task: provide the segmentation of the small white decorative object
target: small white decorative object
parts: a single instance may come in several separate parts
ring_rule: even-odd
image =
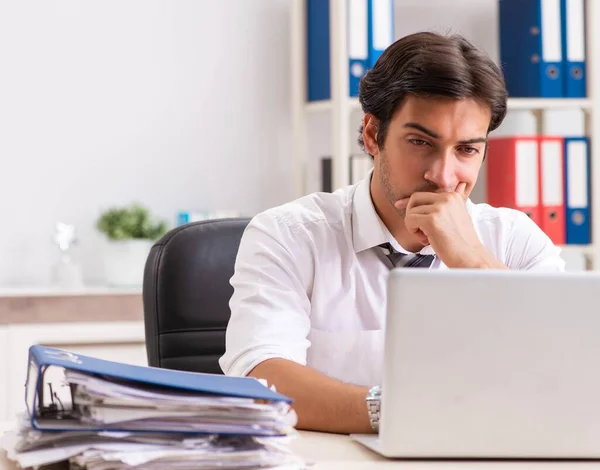
[[[56,225],[56,229],[53,240],[59,249],[59,257],[52,269],[52,280],[55,285],[68,289],[79,289],[84,286],[81,268],[79,264],[75,259],[73,252],[73,246],[77,244],[77,240],[74,226],[59,221]]]
[[[116,287],[140,287],[143,282],[143,275],[146,261],[154,241],[146,239],[130,239],[128,240],[112,240],[106,244],[106,248],[104,252],[104,264],[105,278],[108,285]]]

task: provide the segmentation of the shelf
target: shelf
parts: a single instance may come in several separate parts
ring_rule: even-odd
[[[295,181],[299,197],[306,194],[308,183],[307,168],[313,157],[309,143],[312,139],[310,121],[318,113],[332,121],[328,129],[331,145],[328,154],[334,159],[333,185],[334,189],[348,185],[349,161],[345,156],[351,154],[354,130],[348,124],[353,123],[356,114],[363,113],[357,98],[349,96],[348,83],[348,40],[346,16],[346,3],[333,0],[323,0],[329,2],[331,29],[330,44],[331,100],[308,102],[306,98],[307,76],[306,69],[305,0],[293,2],[292,23],[291,55],[294,59],[292,70],[292,92]],[[583,110],[586,132],[587,136],[600,136],[600,119],[597,115],[600,108],[600,60],[587,60],[586,67],[588,97],[581,98],[509,97],[507,104],[508,111],[528,111],[535,115],[535,123],[540,130],[544,124],[544,112],[551,113],[562,110]],[[564,255],[577,259],[579,254],[585,257],[590,269],[600,271],[600,191],[592,191],[590,200],[591,214],[591,237],[596,243],[589,245],[561,245]],[[596,49],[600,43],[600,28],[595,27],[600,23],[600,3],[596,0],[585,0],[585,26],[587,34],[585,40],[589,48],[587,58],[598,56]],[[600,146],[590,145],[590,188],[600,188]],[[442,18],[430,18],[429,25],[437,24]],[[477,42],[482,42],[487,31],[482,30]],[[423,2],[423,13],[431,6]],[[488,18],[492,23],[498,18]],[[474,16],[472,25],[478,21]],[[401,13],[395,12],[396,18]]]
[[[582,253],[587,256],[594,256],[594,245],[559,245],[559,248],[564,252],[571,252]]]
[[[321,101],[313,101],[305,103],[305,107],[306,111],[311,113],[329,111],[332,107],[332,100],[323,100]],[[347,99],[348,107],[352,109],[352,110],[356,109],[360,109],[360,105],[357,99]]]
[[[509,98],[507,104],[509,110],[525,110],[562,109],[571,108],[592,109],[592,103],[590,99],[584,98],[581,99],[577,98]],[[322,101],[305,102],[305,108],[307,112],[312,113],[322,112],[332,110],[332,100],[322,100]],[[362,109],[357,98],[347,98],[347,104],[348,108],[353,111]]]
[[[0,298],[13,297],[56,297],[99,296],[138,295],[142,295],[142,288],[131,287],[85,286],[79,289],[78,288],[70,289],[58,286],[0,286]]]
[[[590,99],[584,98],[508,98],[508,110],[531,109],[537,110],[550,109],[559,109],[571,108],[592,109],[592,103]]]

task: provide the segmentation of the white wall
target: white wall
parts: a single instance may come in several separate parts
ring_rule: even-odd
[[[163,0],[36,0],[0,0],[0,243],[0,284],[46,284],[56,251],[50,240],[57,220],[75,224],[81,240],[79,251],[87,282],[102,282],[101,252],[102,240],[93,227],[100,210],[110,205],[140,201],[171,222],[179,209],[239,209],[248,215],[291,198],[289,75],[289,0]]]
[[[499,53],[498,32],[498,0],[394,0],[395,14],[395,33],[397,38],[419,31],[428,30],[443,33],[454,33],[461,34],[478,46],[484,49],[494,61],[498,60]]]

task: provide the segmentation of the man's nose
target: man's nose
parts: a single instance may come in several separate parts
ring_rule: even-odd
[[[451,191],[456,187],[457,181],[455,174],[456,170],[456,162],[453,154],[449,151],[434,160],[431,165],[427,170],[424,176],[425,179],[435,184],[436,186],[445,191]]]

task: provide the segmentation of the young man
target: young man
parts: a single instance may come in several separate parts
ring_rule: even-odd
[[[231,317],[226,336],[226,352],[219,363],[226,374],[261,377],[295,400],[299,428],[346,433],[377,430],[377,408],[366,404],[367,395],[376,391],[381,378],[387,277],[393,265],[435,269],[472,268],[564,270],[564,263],[550,240],[523,212],[473,203],[468,198],[485,157],[488,134],[500,125],[506,113],[506,90],[500,70],[487,56],[461,37],[421,33],[404,37],[390,46],[361,82],[359,98],[365,115],[359,141],[374,160],[374,170],[364,181],[329,194],[314,194],[254,216],[242,239],[232,282]]]

